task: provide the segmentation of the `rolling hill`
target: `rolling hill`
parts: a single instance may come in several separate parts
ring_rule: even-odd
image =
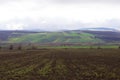
[[[115,42],[119,43],[120,41],[120,32],[108,31],[99,31],[83,30],[69,30],[65,31],[51,32],[37,32],[33,31],[35,32],[31,31],[0,31],[0,42],[3,43],[107,43],[105,42],[113,43],[117,43]]]

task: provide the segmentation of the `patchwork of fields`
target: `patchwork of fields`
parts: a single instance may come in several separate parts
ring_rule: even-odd
[[[120,49],[71,49],[73,48],[69,49],[65,48],[66,49],[49,49],[31,50],[24,50],[18,51],[20,50],[2,51],[1,49],[0,54],[0,80],[120,80]]]

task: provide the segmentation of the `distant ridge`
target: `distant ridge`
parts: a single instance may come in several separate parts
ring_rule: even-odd
[[[107,28],[84,28],[86,29],[72,30],[65,30],[52,32],[48,31],[43,31],[21,30],[15,30],[7,31],[9,30],[0,31],[0,43],[79,43],[83,44],[94,43],[92,44],[97,43],[118,43],[119,45],[120,41],[120,31],[116,30],[117,29]]]
[[[80,29],[83,30],[94,31],[111,31],[115,32],[119,30],[112,28],[99,27],[97,28],[84,28]]]

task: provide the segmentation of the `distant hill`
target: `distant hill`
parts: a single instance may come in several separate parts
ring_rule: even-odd
[[[112,28],[99,27],[97,28],[82,28],[82,30],[93,31],[112,31],[115,32],[119,30]]]
[[[50,32],[43,32],[45,31],[40,32],[36,31],[38,32],[33,31],[35,32],[31,31],[0,31],[0,42],[3,43],[1,42],[8,43],[30,43],[28,42],[33,43],[84,43],[82,44],[87,43],[107,43],[105,42],[113,43],[117,43],[115,42],[119,43],[120,41],[120,32],[116,31],[102,31],[86,30],[66,30],[66,31]]]

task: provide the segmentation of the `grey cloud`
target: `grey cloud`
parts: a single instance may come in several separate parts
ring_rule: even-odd
[[[67,30],[65,29],[72,30],[84,28],[88,28],[99,27],[111,28],[120,29],[120,20],[114,19],[112,19],[98,25],[97,25],[93,23],[83,23],[78,21],[76,22],[71,23],[67,22],[64,21],[66,20],[60,19],[52,19],[46,20],[48,22],[44,23],[41,22],[45,21],[43,19],[39,19],[37,22],[32,20],[33,19],[27,19],[29,18],[24,19],[20,20],[22,19],[15,19],[7,22],[0,25],[0,29],[7,29],[6,25],[9,24],[13,23],[18,24],[24,24],[23,29],[26,30],[45,30],[49,31],[48,30],[52,31],[59,30]]]
[[[19,0],[0,0],[0,5],[1,5],[12,2],[17,2]]]
[[[113,28],[120,29],[120,20],[118,19],[113,19],[109,20],[102,24],[104,26]]]
[[[37,22],[32,20],[33,19],[29,19],[27,18],[25,19],[14,19],[4,23],[3,22],[1,26],[0,24],[0,29],[3,29],[1,30],[6,29],[7,29],[7,26],[5,25],[14,24],[22,24],[26,25],[22,27],[24,28],[22,29],[27,30],[51,30],[49,31],[62,30],[68,29],[70,30],[73,29],[71,30],[76,29],[80,29],[80,28],[85,26],[86,25],[80,22],[75,22],[71,23],[67,22],[63,19],[50,19],[45,21],[47,22],[45,23],[42,22],[46,20],[43,19],[39,19]]]
[[[120,3],[120,0],[0,0],[0,4],[8,3],[12,2],[16,2],[27,1],[29,2],[30,1],[41,3],[42,2],[55,3],[97,3],[95,2],[99,3],[103,2],[101,3]]]
[[[64,3],[120,3],[120,0],[45,0],[51,2]]]

